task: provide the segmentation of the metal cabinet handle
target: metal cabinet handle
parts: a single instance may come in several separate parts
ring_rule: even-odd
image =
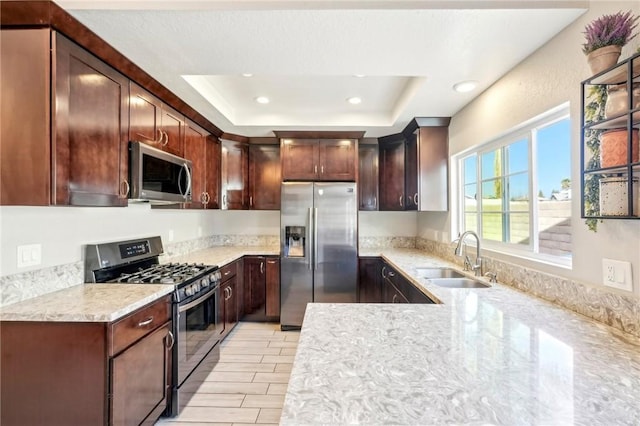
[[[321,169],[321,174],[324,174],[324,167],[322,164]]]
[[[263,274],[264,272],[264,263],[262,260],[260,263],[260,273]]]
[[[170,331],[169,331],[165,342],[165,346],[167,349],[171,349],[174,346],[175,342],[175,338],[172,332]],[[166,343],[169,342],[170,340],[170,343]]]
[[[399,199],[399,203],[400,207],[403,207],[403,200],[404,196],[402,195],[400,195]]]
[[[394,294],[392,299],[392,303],[399,303],[399,299],[397,294]]]
[[[231,287],[229,287],[229,297],[230,299],[233,295],[233,288]]]
[[[396,274],[392,271],[389,271],[388,276],[390,277],[394,277],[395,275]]]
[[[418,205],[418,193],[415,193],[414,198],[413,196],[413,201],[416,206]]]
[[[123,180],[121,183],[120,188],[120,193],[121,197],[127,197],[129,193],[130,189],[130,186],[127,180]]]
[[[249,203],[250,207],[253,207],[253,198],[251,195],[250,198]]]
[[[169,144],[169,138],[167,133],[163,131],[160,132],[164,135],[164,142],[162,144],[163,147]]]
[[[376,207],[377,205],[377,198],[375,195],[373,198],[373,207]]]
[[[162,131],[159,127],[157,130],[159,137],[158,139],[153,141],[153,143],[162,144],[162,141],[164,136]]]
[[[223,207],[226,207],[226,194],[224,194],[222,198],[223,202],[222,200]]]
[[[381,275],[384,280],[386,277],[386,273],[385,275],[386,270],[386,266],[383,266],[381,270]]]
[[[226,276],[230,274],[232,272],[230,271],[226,271],[224,274],[224,276]]]
[[[150,317],[138,323],[138,327],[143,327],[148,325],[152,323],[154,318],[153,316]]]
[[[317,174],[317,165],[314,165],[314,174]]]

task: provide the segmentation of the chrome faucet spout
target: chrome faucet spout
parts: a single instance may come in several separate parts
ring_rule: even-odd
[[[476,276],[482,276],[482,259],[480,255],[480,240],[477,234],[473,231],[468,230],[464,232],[459,238],[454,253],[457,256],[463,256],[463,247],[465,238],[469,235],[475,237],[476,241],[476,257],[475,264],[471,265],[471,269],[474,271]],[[465,262],[465,266],[467,266],[468,258],[466,256]]]

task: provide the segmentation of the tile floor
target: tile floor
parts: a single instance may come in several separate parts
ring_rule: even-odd
[[[220,361],[178,417],[160,419],[155,426],[199,426],[204,425],[227,426],[239,426],[247,424],[278,425],[299,336],[299,331],[280,331],[280,324],[240,322],[222,344]]]

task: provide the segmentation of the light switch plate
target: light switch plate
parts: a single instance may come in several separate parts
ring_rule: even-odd
[[[630,262],[614,260],[603,258],[602,264],[603,266],[603,285],[627,291],[633,291],[632,275]]]
[[[41,244],[32,244],[28,245],[22,245],[17,247],[17,267],[19,268],[31,266],[40,265],[42,260],[41,257]]]

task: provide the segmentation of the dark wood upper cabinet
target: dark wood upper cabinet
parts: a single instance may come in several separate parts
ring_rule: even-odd
[[[184,116],[170,107],[135,83],[131,82],[130,87],[131,92],[130,105],[130,118],[129,139],[133,141],[139,141],[179,156],[184,156],[184,142],[186,125]]]
[[[399,211],[405,209],[405,149],[406,147],[404,138],[394,139],[381,138],[379,141],[379,189],[380,205],[378,209],[388,211]]]
[[[281,139],[282,165],[282,177],[283,181],[302,180],[333,181],[356,181],[357,163],[356,158],[357,140],[353,139],[288,139]]]
[[[60,34],[55,33],[54,58],[54,74],[52,118],[54,131],[52,143],[53,165],[52,177],[54,181],[52,199],[53,204],[95,206],[127,206],[128,142],[128,116],[129,82],[127,78]]]
[[[192,208],[206,208],[208,203],[208,196],[206,188],[207,166],[206,150],[207,138],[207,131],[192,123],[189,123],[185,128],[185,142],[184,157],[192,162],[192,203],[187,203],[185,207]]]
[[[280,210],[281,176],[280,146],[276,145],[250,145],[249,150],[249,181],[250,197],[249,204],[251,210]]]
[[[387,136],[379,139],[379,178],[380,210],[448,211],[448,130],[449,118],[437,117],[435,118],[415,118],[403,133]]]
[[[220,209],[220,203],[221,161],[221,141],[214,136],[208,136],[206,139],[206,182],[205,189],[208,195],[208,199],[207,208],[212,209]]]
[[[248,144],[234,141],[222,140],[221,171],[222,199],[221,209],[235,210],[248,209],[249,201],[248,176]]]
[[[378,210],[378,199],[379,153],[377,144],[360,144],[358,150],[358,170],[359,176],[358,181],[359,203],[359,210],[366,210],[373,211]]]
[[[49,205],[51,194],[50,108],[51,76],[51,46],[49,29],[8,30],[0,30],[0,85],[2,93],[0,99],[0,205]]]

